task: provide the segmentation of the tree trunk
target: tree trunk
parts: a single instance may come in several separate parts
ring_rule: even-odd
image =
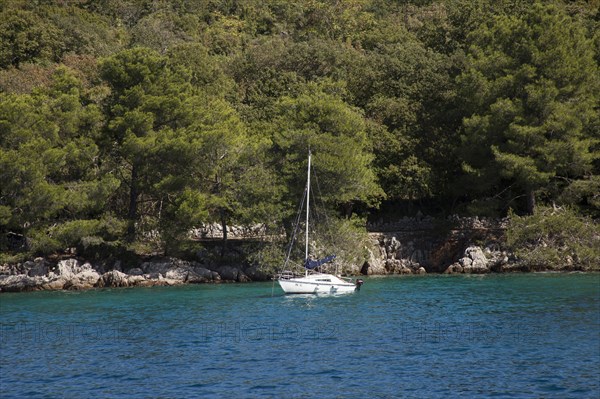
[[[137,202],[139,193],[138,192],[138,174],[137,167],[133,164],[131,175],[130,189],[129,198],[129,206],[127,218],[128,218],[128,222],[127,237],[128,241],[134,241],[135,237],[136,231],[135,225],[137,217]]]
[[[536,204],[535,193],[533,189],[527,189],[526,198],[527,196],[527,211],[529,215],[533,215],[535,211]]]
[[[352,215],[353,205],[353,203],[349,201],[349,202],[346,203],[342,205],[345,217],[347,218],[345,219],[350,219]]]
[[[222,259],[225,255],[227,247],[227,237],[228,239],[227,232],[227,224],[226,215],[224,210],[220,210],[220,214],[222,230],[223,234],[221,252],[221,257]]]

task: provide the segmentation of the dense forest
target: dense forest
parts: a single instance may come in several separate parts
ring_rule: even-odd
[[[440,0],[0,0],[0,252],[46,254],[74,247],[130,245],[154,239],[163,250],[177,243],[195,226],[211,224],[245,226],[261,225],[273,233],[289,227],[303,189],[308,148],[312,150],[321,201],[333,217],[359,224],[380,208],[443,215],[451,214],[524,217],[562,208],[569,213],[569,227],[600,217],[600,9],[598,1]]]

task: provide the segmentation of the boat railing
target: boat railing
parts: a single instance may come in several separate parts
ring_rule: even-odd
[[[281,280],[289,280],[300,276],[300,275],[292,271],[288,270],[285,270],[277,274],[276,279]]]

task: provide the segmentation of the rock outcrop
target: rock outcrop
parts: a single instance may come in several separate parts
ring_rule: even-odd
[[[510,266],[511,260],[514,261],[514,257],[507,252],[497,248],[487,247],[484,249],[478,246],[471,245],[466,248],[462,257],[456,262],[450,265],[444,272],[446,274],[455,274],[459,273],[472,274],[480,274],[494,272],[501,272],[512,271]]]
[[[426,270],[419,262],[415,260],[415,252],[420,256],[419,251],[414,242],[409,240],[403,242],[393,235],[382,235],[374,237],[374,250],[368,249],[369,256],[368,259],[363,265],[360,271],[363,275],[407,274],[425,274]]]
[[[362,267],[361,273],[366,275],[375,274],[414,274],[433,273],[483,273],[508,271],[514,257],[501,248],[508,219],[500,219],[451,216],[445,219],[436,219],[428,216],[418,215],[412,218],[406,217],[390,222],[381,220],[369,223],[368,227],[375,249],[369,254],[369,258]],[[484,245],[473,245],[473,241]]]
[[[253,280],[242,269],[231,266],[221,266],[213,271],[197,262],[192,262],[174,258],[158,258],[144,262],[139,267],[125,268],[126,272],[121,271],[122,267],[119,261],[115,264],[113,269],[103,272],[105,265],[95,267],[87,262],[82,262],[74,258],[61,260],[53,265],[43,258],[36,258],[35,260],[11,265],[0,265],[0,292],[12,292],[46,290],[80,290],[94,288],[117,287],[152,286],[211,283],[226,281],[244,282]],[[255,268],[250,268],[252,276],[258,279],[264,276]]]

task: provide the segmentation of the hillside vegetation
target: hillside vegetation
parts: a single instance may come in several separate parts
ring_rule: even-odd
[[[488,216],[533,215],[541,204],[563,210],[598,234],[596,219],[600,214],[600,8],[597,1],[419,0],[407,1],[353,0],[0,0],[0,253],[43,255],[72,248],[123,247],[168,250],[177,246],[192,227],[216,223],[224,227],[264,225],[268,234],[289,230],[304,186],[307,149],[313,152],[319,199],[331,217],[345,218],[353,227],[384,203],[389,210],[400,205],[431,212]],[[528,236],[513,231],[512,242],[532,244]]]

